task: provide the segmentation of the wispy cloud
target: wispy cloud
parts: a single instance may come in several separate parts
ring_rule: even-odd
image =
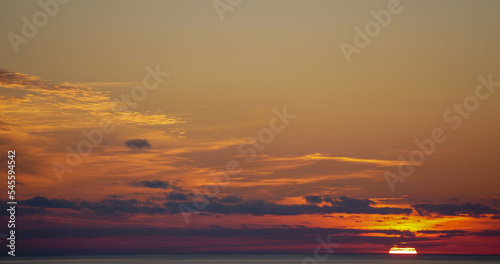
[[[371,164],[383,167],[398,166],[403,163],[401,161],[397,160],[392,160],[370,159],[359,158],[349,157],[327,156],[320,153],[313,153],[315,154],[306,155],[299,158],[299,159],[310,160],[331,160],[345,162]]]
[[[0,73],[0,88],[11,89],[10,96],[1,95],[0,99],[6,102],[0,106],[3,122],[19,125],[19,132],[23,131],[28,133],[37,132],[57,131],[67,129],[83,128],[96,125],[104,118],[108,118],[117,124],[138,124],[161,125],[182,123],[182,119],[159,113],[129,111],[125,112],[115,111],[117,107],[108,92],[100,91],[89,85],[69,83],[54,84],[39,77],[10,71],[2,69]]]

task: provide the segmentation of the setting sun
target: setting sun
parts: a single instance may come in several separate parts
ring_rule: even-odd
[[[393,245],[395,246],[391,248],[389,252],[389,254],[398,254],[413,255],[417,254],[417,252],[415,248],[411,247],[398,247],[397,245]]]

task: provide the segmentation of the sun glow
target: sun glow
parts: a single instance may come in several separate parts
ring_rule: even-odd
[[[417,254],[417,252],[415,248],[411,247],[399,247],[396,245],[390,249],[389,254],[413,254],[411,255]]]

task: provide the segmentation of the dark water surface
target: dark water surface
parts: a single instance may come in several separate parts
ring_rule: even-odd
[[[399,256],[380,254],[331,254],[327,260],[315,259],[313,254],[196,254],[188,255],[174,254],[172,255],[102,255],[80,256],[42,257],[4,257],[0,259],[0,263],[55,263],[95,264],[121,263],[125,264],[134,263],[154,264],[158,263],[177,264],[213,264],[217,263],[230,264],[273,264],[277,263],[284,264],[292,263],[301,264],[326,264],[335,263],[358,264],[370,264],[374,263],[387,264],[403,263],[412,264],[449,264],[453,263],[468,264],[496,263],[500,264],[500,256],[448,255],[425,255]]]

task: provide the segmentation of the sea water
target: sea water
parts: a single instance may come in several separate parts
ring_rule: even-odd
[[[193,254],[189,255],[171,254],[163,255],[102,255],[80,256],[36,257],[5,257],[0,259],[0,263],[24,263],[28,264],[35,263],[47,263],[54,264],[63,263],[86,264],[124,264],[133,263],[154,264],[158,263],[175,264],[266,264],[329,264],[333,263],[352,264],[394,264],[398,263],[413,264],[452,264],[452,263],[465,264],[500,263],[500,256],[470,255],[397,255],[397,256],[386,254],[341,254],[323,255],[328,257],[327,259],[315,258],[313,254]]]

